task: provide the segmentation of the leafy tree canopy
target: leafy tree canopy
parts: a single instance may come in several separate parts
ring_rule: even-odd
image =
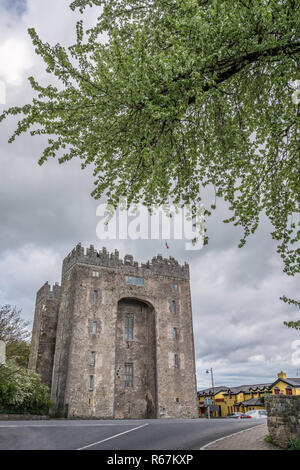
[[[15,360],[16,364],[21,366],[27,369],[29,360],[30,352],[31,346],[30,348],[30,343],[26,341],[14,341],[16,342],[9,343],[7,347],[6,348],[6,357],[8,360],[13,358]]]
[[[300,232],[298,219],[300,196],[299,101],[291,98],[295,91],[293,84],[298,77],[300,46],[300,3],[292,0],[110,0],[74,0],[71,9],[93,6],[99,15],[96,25],[86,32],[82,21],[77,22],[77,42],[69,47],[44,43],[33,28],[28,30],[37,52],[45,62],[47,72],[56,77],[57,85],[42,86],[32,77],[28,78],[37,95],[29,105],[7,109],[0,118],[20,113],[24,115],[10,141],[30,129],[32,135],[48,135],[48,143],[39,161],[43,163],[50,157],[58,156],[60,163],[79,156],[83,167],[93,164],[95,181],[94,197],[107,196],[110,203],[117,204],[121,195],[127,197],[129,203],[144,202],[148,207],[172,201],[179,204],[200,203],[205,185],[214,185],[217,195],[229,202],[232,216],[227,221],[243,227],[244,235],[240,245],[258,226],[261,213],[266,213],[273,226],[272,237],[278,241],[278,250],[283,259],[285,272],[291,276],[300,271]],[[206,216],[212,208],[206,207]]]
[[[17,341],[24,341],[30,337],[30,332],[27,328],[29,322],[23,320],[20,315],[21,311],[10,305],[2,305],[0,308],[0,340],[4,341],[8,345]]]
[[[2,305],[0,308],[0,339],[6,343],[6,358],[9,359],[14,358],[18,365],[20,365],[27,368],[30,350],[30,346],[28,340],[30,336],[30,332],[27,328],[30,322],[24,321],[21,317],[21,310],[18,310],[10,305]]]

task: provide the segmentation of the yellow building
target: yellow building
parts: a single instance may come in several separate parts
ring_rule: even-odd
[[[207,417],[208,409],[204,402],[205,398],[210,398],[212,402],[211,411],[211,416],[216,417],[225,417],[235,412],[240,412],[244,413],[250,410],[265,409],[263,396],[271,394],[300,395],[300,378],[287,378],[285,372],[280,372],[275,382],[271,383],[244,385],[236,387],[221,386],[198,391],[198,401],[199,417]]]
[[[211,411],[211,415],[215,417],[222,416],[227,416],[223,414],[222,415],[221,411],[224,405],[224,399],[223,394],[228,391],[228,387],[224,386],[214,387],[214,389],[209,389],[198,391],[197,396],[198,394],[198,404],[199,416],[207,416],[208,408],[204,402],[205,398],[210,398],[214,406],[210,407]]]
[[[234,412],[240,412],[244,413],[247,411],[254,409],[264,409],[264,404],[261,399],[265,394],[270,393],[269,389],[270,383],[266,384],[244,385],[236,387],[215,387],[214,392],[212,389],[208,389],[198,392],[198,398],[199,416],[207,416],[207,408],[204,404],[204,399],[207,397],[211,398],[213,406],[213,411],[212,416],[217,417],[225,417]]]
[[[272,394],[295,395],[300,395],[300,379],[299,377],[295,378],[287,378],[286,373],[281,371],[281,372],[277,374],[278,376],[277,380],[273,383],[272,383],[270,387],[271,391]]]

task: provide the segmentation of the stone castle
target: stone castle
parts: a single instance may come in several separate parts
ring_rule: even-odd
[[[51,288],[46,282],[37,293],[29,369],[38,372],[51,390],[51,399],[55,404],[52,411],[53,416],[69,418],[163,418],[198,418],[192,314],[188,263],[180,266],[174,258],[164,259],[160,254],[141,266],[129,254],[123,260],[119,258],[119,252],[108,253],[105,248],[98,252],[92,246],[85,250],[79,243],[63,261],[61,287],[57,283]]]

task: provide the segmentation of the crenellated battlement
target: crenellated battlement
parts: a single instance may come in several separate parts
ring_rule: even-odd
[[[189,279],[189,264],[180,265],[173,257],[165,258],[160,254],[152,258],[152,260],[141,264],[134,260],[132,255],[126,254],[122,260],[119,256],[119,251],[116,250],[110,254],[104,246],[100,251],[96,251],[93,245],[86,249],[79,243],[69,254],[63,261],[62,275],[64,275],[70,268],[76,264],[84,264],[102,267],[117,268],[122,270],[126,274],[134,274],[140,276],[162,275],[179,278]]]
[[[58,283],[56,283],[51,287],[47,281],[38,291],[36,297],[36,303],[38,303],[43,300],[55,300],[59,301],[60,297],[61,287]]]

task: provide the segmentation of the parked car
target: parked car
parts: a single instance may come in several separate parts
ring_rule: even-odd
[[[250,410],[244,414],[243,418],[264,419],[268,418],[267,417],[267,413],[266,410]]]
[[[230,414],[226,416],[229,418],[241,419],[243,417],[243,413],[239,412],[232,412],[234,413],[230,413]]]

